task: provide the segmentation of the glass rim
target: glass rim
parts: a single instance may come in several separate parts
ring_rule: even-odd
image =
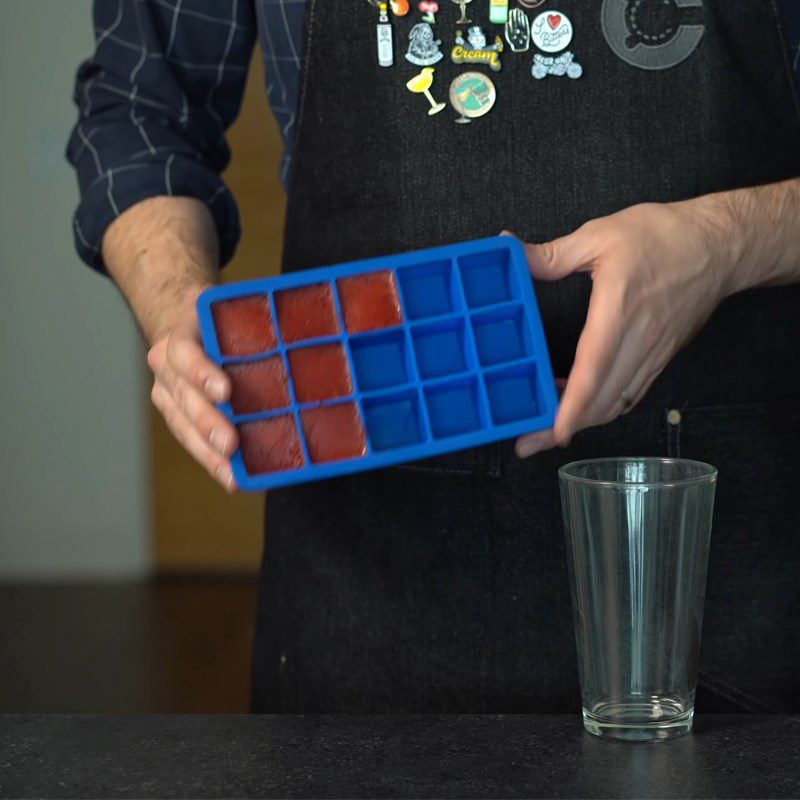
[[[667,488],[715,481],[718,475],[718,469],[712,465],[698,460],[670,457],[660,457],[656,456],[642,457],[631,456],[627,457],[619,456],[577,460],[561,466],[558,471],[559,479],[585,485],[610,487]],[[694,465],[700,467],[703,473],[695,476],[662,481],[643,481],[639,482],[591,478],[570,474],[570,470],[587,465],[594,465],[608,463],[622,463],[625,462],[638,462],[666,464]]]

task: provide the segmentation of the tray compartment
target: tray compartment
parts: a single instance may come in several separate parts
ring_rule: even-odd
[[[278,346],[267,294],[254,295],[223,300],[213,303],[211,309],[220,354],[224,357],[241,357],[273,350]]]
[[[370,445],[373,451],[381,451],[399,448],[420,443],[423,439],[423,426],[418,395],[414,388],[385,395],[368,397],[361,400]]]
[[[338,279],[336,283],[345,328],[348,333],[360,333],[390,327],[395,327],[402,324],[402,313],[394,275],[390,269],[376,272],[359,274]]]
[[[516,285],[513,279],[510,260],[510,252],[506,247],[492,250],[482,251],[458,258],[458,264],[466,302],[470,308],[477,308],[506,302],[517,297]]]
[[[245,469],[249,475],[258,475],[301,468],[305,462],[294,415],[289,413],[249,422],[241,423],[237,426],[240,439],[240,448]]]
[[[287,355],[295,398],[297,403],[317,402],[352,395],[353,385],[343,345],[339,342],[327,342],[308,345],[288,350]]]
[[[410,379],[410,364],[405,332],[401,329],[349,338],[349,348],[358,388],[362,392],[367,392],[384,389],[408,383]]]
[[[432,434],[438,439],[476,431],[488,424],[488,415],[482,403],[478,382],[475,376],[469,375],[458,379],[426,386],[424,392]]]
[[[366,435],[357,405],[353,401],[331,405],[304,409],[300,412],[302,428],[309,457],[312,463],[323,463],[359,457],[366,455]]]
[[[519,305],[500,307],[472,316],[472,324],[479,361],[484,367],[521,359],[533,355],[533,345],[530,333],[524,319],[523,307]]]
[[[494,370],[485,374],[484,379],[490,406],[492,420],[495,424],[500,425],[526,419],[532,419],[542,414],[542,396],[537,367],[534,362],[524,362]]]
[[[328,283],[317,283],[311,285],[282,290],[275,292],[274,299],[279,329],[282,341],[286,344],[340,334],[340,327],[331,287]]]
[[[234,414],[243,415],[256,413],[289,407],[291,403],[286,370],[280,355],[275,355],[264,359],[228,365],[224,368],[231,380],[232,388],[230,403]]]
[[[446,315],[460,309],[459,294],[452,262],[448,259],[444,259],[398,269],[398,275],[405,312],[409,319],[414,320]]]
[[[431,379],[462,372],[473,366],[473,358],[466,333],[464,320],[460,318],[452,318],[412,327],[412,337],[418,370],[421,379]]]

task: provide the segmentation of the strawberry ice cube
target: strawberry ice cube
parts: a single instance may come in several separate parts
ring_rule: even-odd
[[[320,401],[352,394],[352,382],[343,347],[337,343],[333,343],[289,350],[288,357],[295,395],[298,402],[303,403]]]
[[[290,343],[302,340],[326,336],[335,335],[339,332],[339,326],[334,305],[331,287],[325,283],[276,292],[275,300],[278,323],[284,343]]]
[[[257,295],[215,302],[211,309],[221,354],[225,356],[240,356],[251,355],[276,348],[277,342],[267,296]]]
[[[235,414],[247,414],[287,407],[290,403],[287,374],[281,356],[275,356],[267,359],[243,364],[230,365],[225,369],[232,383],[231,405]]]
[[[340,302],[346,330],[351,334],[399,325],[402,321],[402,313],[393,273],[388,270],[341,278],[337,282]]]
[[[240,447],[247,472],[251,475],[287,470],[302,467],[304,460],[295,422],[293,415],[283,415],[272,418],[238,425]]]
[[[366,437],[357,406],[352,402],[338,405],[306,409],[301,412],[301,419],[309,455],[312,462],[317,463],[336,461],[363,456],[366,452]]]

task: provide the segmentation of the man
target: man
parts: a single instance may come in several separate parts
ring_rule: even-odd
[[[527,250],[557,375],[568,376],[554,429],[520,438],[515,447],[498,445],[383,471],[279,491],[270,496],[253,673],[253,708],[274,711],[575,711],[579,703],[556,479],[556,466],[575,458],[630,453],[694,456],[721,467],[700,676],[706,710],[799,709],[797,613],[800,609],[800,512],[793,496],[800,481],[797,358],[800,332],[800,114],[777,5],[768,0],[733,5],[725,0],[550,2],[543,6],[585,70],[580,80],[531,78],[531,53],[505,53],[493,110],[469,126],[426,115],[404,86],[416,69],[402,59],[418,10],[393,20],[394,67],[379,68],[375,48],[376,8],[364,0],[97,1],[97,52],[79,71],[76,98],[82,113],[68,152],[79,173],[83,197],[74,222],[81,257],[119,283],[151,346],[152,398],[178,440],[229,492],[235,489],[228,458],[237,448],[236,432],[213,406],[231,391],[226,375],[202,356],[193,302],[234,252],[239,227],[234,202],[218,175],[229,159],[223,135],[238,109],[254,39],[263,46],[270,98],[288,147],[281,173],[289,192],[284,265],[292,270],[475,238],[507,228],[528,243]],[[441,4],[435,26],[442,41],[453,40],[457,10]],[[444,60],[437,64],[433,91],[442,93],[463,68]],[[488,2],[469,6],[475,24],[488,25]]]

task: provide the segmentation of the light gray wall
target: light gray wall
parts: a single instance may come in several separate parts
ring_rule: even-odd
[[[74,175],[62,156],[75,113],[71,100],[75,68],[92,50],[91,0],[0,0],[0,580],[139,576],[150,570],[148,486],[149,444],[142,348],[125,306],[109,282],[82,266],[73,251],[70,219],[78,195]]]

